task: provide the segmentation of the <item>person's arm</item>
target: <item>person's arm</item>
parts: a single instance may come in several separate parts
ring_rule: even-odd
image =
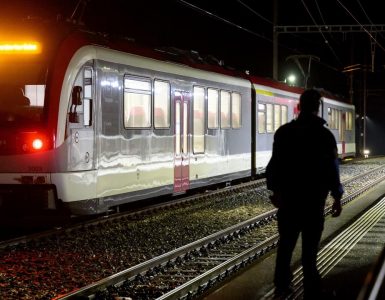
[[[337,149],[335,149],[335,153],[334,158],[332,169],[333,178],[332,183],[331,190],[331,194],[334,199],[334,201],[332,205],[332,215],[333,217],[337,217],[341,214],[342,210],[341,200],[343,195],[344,191],[343,187],[340,181],[339,163],[338,158]]]

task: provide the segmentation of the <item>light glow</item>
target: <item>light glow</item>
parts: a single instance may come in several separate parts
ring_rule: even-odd
[[[41,48],[39,43],[37,42],[0,42],[0,54],[4,53],[7,54],[25,53],[28,54],[36,54],[41,52]]]
[[[288,83],[293,85],[294,83],[295,85],[296,80],[296,76],[292,74],[288,76],[287,79]]]
[[[21,149],[24,153],[34,153],[49,150],[52,145],[45,133],[34,131],[30,131],[26,132],[22,132],[21,135],[21,140],[23,141]]]
[[[38,150],[42,149],[43,147],[43,141],[39,138],[37,138],[33,140],[32,145],[33,149]]]

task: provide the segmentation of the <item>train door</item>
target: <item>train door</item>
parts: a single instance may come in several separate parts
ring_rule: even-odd
[[[174,93],[175,113],[174,126],[175,130],[174,147],[174,192],[177,193],[186,191],[189,187],[189,155],[188,132],[189,117],[190,93],[186,92],[177,91]]]
[[[93,100],[94,86],[93,82],[94,72],[92,66],[85,66],[80,71],[77,76],[72,90],[70,102],[67,133],[68,131],[71,136],[71,142],[69,150],[69,162],[68,167],[73,171],[89,170],[94,168],[94,151],[95,147],[93,111]]]

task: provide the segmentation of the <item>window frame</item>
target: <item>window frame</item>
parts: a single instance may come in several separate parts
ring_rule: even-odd
[[[165,129],[170,129],[171,127],[171,107],[172,103],[171,98],[171,85],[170,81],[162,79],[156,78],[153,81],[153,93],[152,106],[152,110],[153,118],[152,116],[154,130],[155,129],[160,129],[158,130]],[[156,106],[156,95],[155,97],[156,90],[155,85],[157,82],[162,83],[166,83],[168,86],[168,107],[167,111],[164,112],[167,113],[166,120],[166,126],[157,126],[156,123],[156,116],[155,111],[157,107]]]
[[[153,81],[150,77],[133,75],[129,74],[125,74],[123,77],[123,127],[128,130],[133,129],[140,129],[147,130],[152,128],[153,116],[152,117],[153,109]],[[149,125],[147,126],[128,126],[126,123],[126,97],[126,93],[138,94],[143,95],[148,95],[149,97],[148,121]],[[132,80],[144,82],[148,82],[149,84],[150,90],[145,90],[137,89],[126,87],[126,80]]]

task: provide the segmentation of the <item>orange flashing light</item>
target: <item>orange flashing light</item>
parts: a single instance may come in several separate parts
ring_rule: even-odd
[[[19,54],[23,53],[28,54],[37,54],[41,52],[41,47],[39,43],[37,42],[0,42],[0,54]]]

